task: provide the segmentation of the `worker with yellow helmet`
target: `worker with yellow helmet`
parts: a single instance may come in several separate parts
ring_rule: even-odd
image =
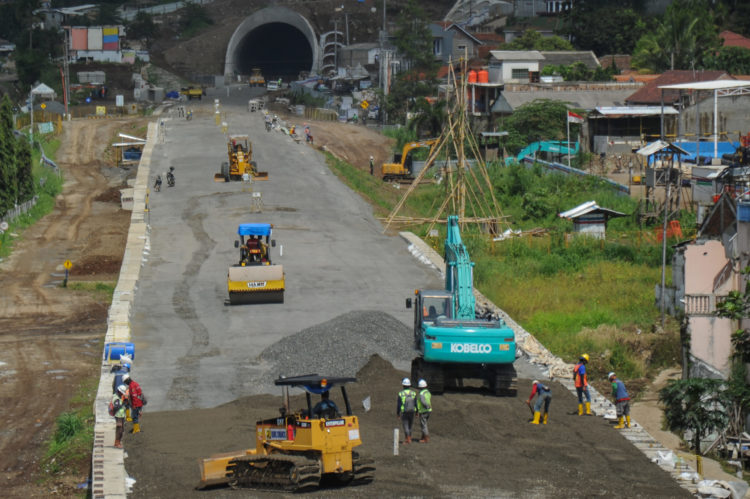
[[[585,353],[579,357],[579,362],[575,366],[573,374],[578,400],[578,414],[579,416],[584,414],[583,407],[583,396],[585,395],[586,400],[585,405],[585,415],[591,415],[591,411],[590,404],[591,400],[588,385],[586,370],[586,365],[589,360],[589,355]]]

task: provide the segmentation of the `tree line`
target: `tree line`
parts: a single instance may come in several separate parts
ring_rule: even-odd
[[[24,137],[19,137],[14,134],[13,112],[11,101],[7,94],[0,101],[0,218],[16,206],[32,198],[35,194],[32,170],[32,155],[29,141]]]

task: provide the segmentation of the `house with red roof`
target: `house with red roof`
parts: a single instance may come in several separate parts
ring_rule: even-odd
[[[739,47],[747,49],[750,49],[750,39],[745,37],[741,35],[728,30],[727,30],[720,33],[719,37],[723,40],[722,47]]]

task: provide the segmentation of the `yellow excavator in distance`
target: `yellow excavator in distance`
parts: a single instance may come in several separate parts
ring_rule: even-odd
[[[383,181],[400,180],[414,180],[412,152],[416,149],[425,148],[430,148],[430,154],[439,141],[439,138],[433,138],[409,142],[404,145],[402,152],[394,155],[393,163],[384,163],[381,168],[382,177]]]
[[[356,382],[356,378],[332,378],[313,374],[293,377],[281,377],[275,381],[275,385],[284,387],[284,406],[280,410],[280,416],[257,421],[255,432],[256,447],[252,449],[217,454],[200,461],[201,480],[196,488],[200,489],[220,485],[228,485],[233,488],[246,487],[296,492],[318,487],[322,479],[330,479],[341,485],[356,485],[368,483],[373,479],[375,469],[373,461],[362,457],[353,449],[362,443],[359,431],[359,418],[353,415],[344,385],[349,382]],[[327,393],[336,386],[340,386],[346,412],[342,416],[335,405],[321,403],[313,408],[310,393],[321,394]],[[289,411],[288,387],[300,387],[306,391],[307,409],[294,412]]]

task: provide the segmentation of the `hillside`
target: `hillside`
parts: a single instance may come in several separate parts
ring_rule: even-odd
[[[259,0],[217,0],[205,6],[214,24],[193,38],[186,40],[179,39],[179,14],[164,16],[160,38],[154,41],[150,51],[155,64],[169,68],[178,73],[187,76],[195,74],[202,75],[222,73],[228,43],[234,31],[244,19],[260,9],[268,6],[268,2]],[[275,6],[287,7],[299,13],[309,20],[318,35],[334,28],[334,15],[339,15],[340,29],[344,31],[344,13],[348,14],[349,43],[356,43],[377,41],[379,30],[382,26],[382,4],[376,0],[368,0],[364,2],[347,2],[342,14],[334,11],[342,5],[341,0],[320,0],[308,2],[288,0],[275,2]],[[420,2],[431,20],[441,20],[454,4],[453,0],[436,0],[429,2]],[[399,11],[407,0],[388,0],[387,5],[387,21],[389,25],[395,22]]]

